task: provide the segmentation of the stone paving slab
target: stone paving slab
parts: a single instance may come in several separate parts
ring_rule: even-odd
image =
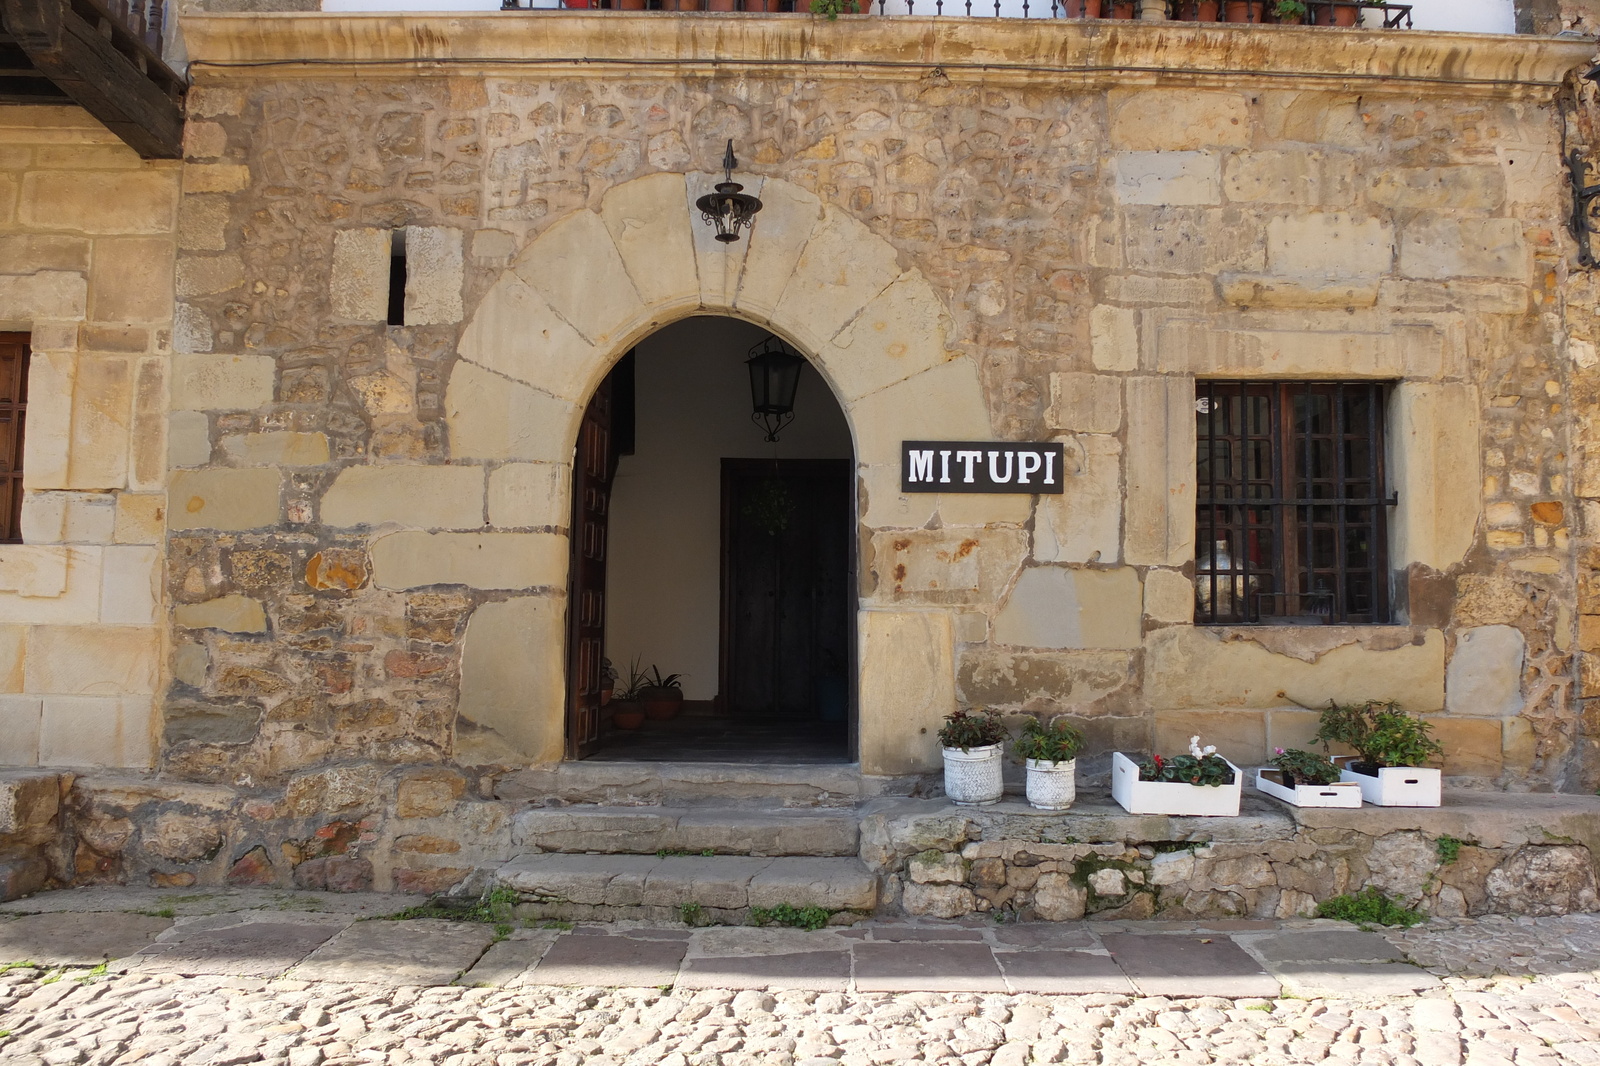
[[[620,936],[562,936],[543,956],[538,965],[513,982],[514,986],[645,987],[669,986],[674,983],[688,947],[687,942],[659,941]]]
[[[55,912],[0,919],[0,964],[26,961],[51,966],[90,966],[131,955],[147,947],[173,926],[173,919],[148,915],[111,912]]]
[[[1279,995],[1279,982],[1227,936],[1201,937],[1172,934],[1118,934],[1103,935],[1100,940],[1142,994],[1173,997],[1214,996],[1246,997]]]
[[[812,951],[796,953],[736,956],[710,956],[686,960],[676,979],[674,989],[740,989],[783,990],[790,989],[829,992],[848,992],[851,981],[851,954],[847,951]]]
[[[0,913],[21,914],[75,912],[129,912],[158,913],[170,911],[172,918],[256,910],[340,914],[361,917],[394,914],[417,904],[418,896],[392,893],[334,893],[319,891],[214,887],[183,889],[153,889],[112,886],[93,886],[40,893],[0,905]]]
[[[538,963],[551,946],[561,934],[555,930],[541,930],[537,936],[515,937],[492,944],[479,960],[470,967],[457,983],[468,986],[504,986],[509,985]]]
[[[481,923],[453,922],[426,919],[403,921],[367,921],[352,924],[308,956],[289,976],[295,980],[357,982],[397,987],[449,985],[478,961],[495,937],[492,927]]]
[[[1403,960],[1404,955],[1388,940],[1380,934],[1354,931],[1296,931],[1286,932],[1238,935],[1235,941],[1266,963],[1314,960],[1334,962],[1391,962]]]
[[[1012,991],[1022,993],[1096,993],[1131,994],[1137,990],[1115,960],[1108,955],[1074,951],[1050,950],[1046,951],[996,951],[995,956]]]
[[[135,972],[276,978],[342,930],[347,923],[343,919],[309,915],[261,917],[248,913],[241,915],[221,915],[177,925],[161,938],[124,961],[124,969]]]
[[[986,944],[954,942],[902,943],[873,943],[857,943],[854,949],[856,986],[858,991],[938,991],[989,992],[1006,990],[1005,981],[992,952]]]
[[[1384,998],[1399,995],[1408,995],[1440,987],[1443,983],[1439,977],[1411,965],[1390,963],[1280,961],[1268,964],[1272,973],[1282,984],[1286,992],[1307,998],[1331,997],[1340,998]]]

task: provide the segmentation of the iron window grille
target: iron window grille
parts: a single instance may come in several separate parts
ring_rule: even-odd
[[[1203,624],[1322,624],[1390,622],[1391,602],[1387,556],[1388,510],[1398,499],[1388,492],[1384,451],[1384,383],[1355,382],[1198,381],[1197,386],[1196,622]]]

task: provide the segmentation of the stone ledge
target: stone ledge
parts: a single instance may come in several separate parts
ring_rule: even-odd
[[[1060,88],[1063,77],[1079,74],[1101,81],[1174,84],[1221,80],[1236,85],[1241,71],[1290,78],[1312,78],[1346,92],[1363,80],[1382,81],[1387,90],[1459,94],[1472,88],[1507,96],[1529,87],[1551,90],[1595,51],[1592,40],[1409,31],[1342,32],[1302,27],[1241,27],[1168,22],[936,18],[901,16],[828,22],[808,18],[716,14],[663,16],[541,12],[531,17],[482,14],[360,16],[328,13],[187,15],[182,22],[191,60],[208,79],[232,64],[273,64],[272,76],[312,76],[338,76],[328,63],[350,62],[365,77],[386,63],[405,73],[416,63],[449,63],[455,73],[526,72],[528,59],[541,60],[544,73],[566,59],[563,75],[613,79],[619,67],[668,64],[681,70],[701,67],[718,71],[749,66],[778,75],[820,76],[833,63],[840,77],[904,79],[909,71],[938,66],[951,80],[1042,82]],[[242,76],[263,77],[257,68]]]

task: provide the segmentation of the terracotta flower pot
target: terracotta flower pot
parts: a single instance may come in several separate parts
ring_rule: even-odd
[[[681,711],[682,697],[681,689],[669,688],[650,688],[641,692],[640,701],[646,716],[653,721],[665,721],[673,718]]]
[[[1226,21],[1230,23],[1262,23],[1265,12],[1265,0],[1226,0],[1225,7]]]
[[[612,700],[614,693],[614,686],[608,685],[600,689],[600,705],[603,707],[608,705]]]
[[[1221,0],[1182,0],[1174,6],[1174,21],[1213,22],[1218,21]]]
[[[1109,17],[1113,19],[1137,19],[1139,8],[1137,0],[1112,0]]]
[[[1318,25],[1345,27],[1354,27],[1360,20],[1360,10],[1358,6],[1328,3],[1314,9],[1312,23]]]
[[[636,730],[642,727],[646,717],[644,709],[637,703],[621,701],[616,701],[611,704],[611,724],[616,728],[622,730]]]
[[[1067,18],[1080,18],[1097,19],[1102,17],[1102,0],[1065,0],[1065,13]]]

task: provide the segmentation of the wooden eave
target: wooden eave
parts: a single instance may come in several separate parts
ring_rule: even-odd
[[[185,80],[169,68],[151,48],[95,0],[0,0],[0,104],[77,104],[145,158],[181,158]]]

